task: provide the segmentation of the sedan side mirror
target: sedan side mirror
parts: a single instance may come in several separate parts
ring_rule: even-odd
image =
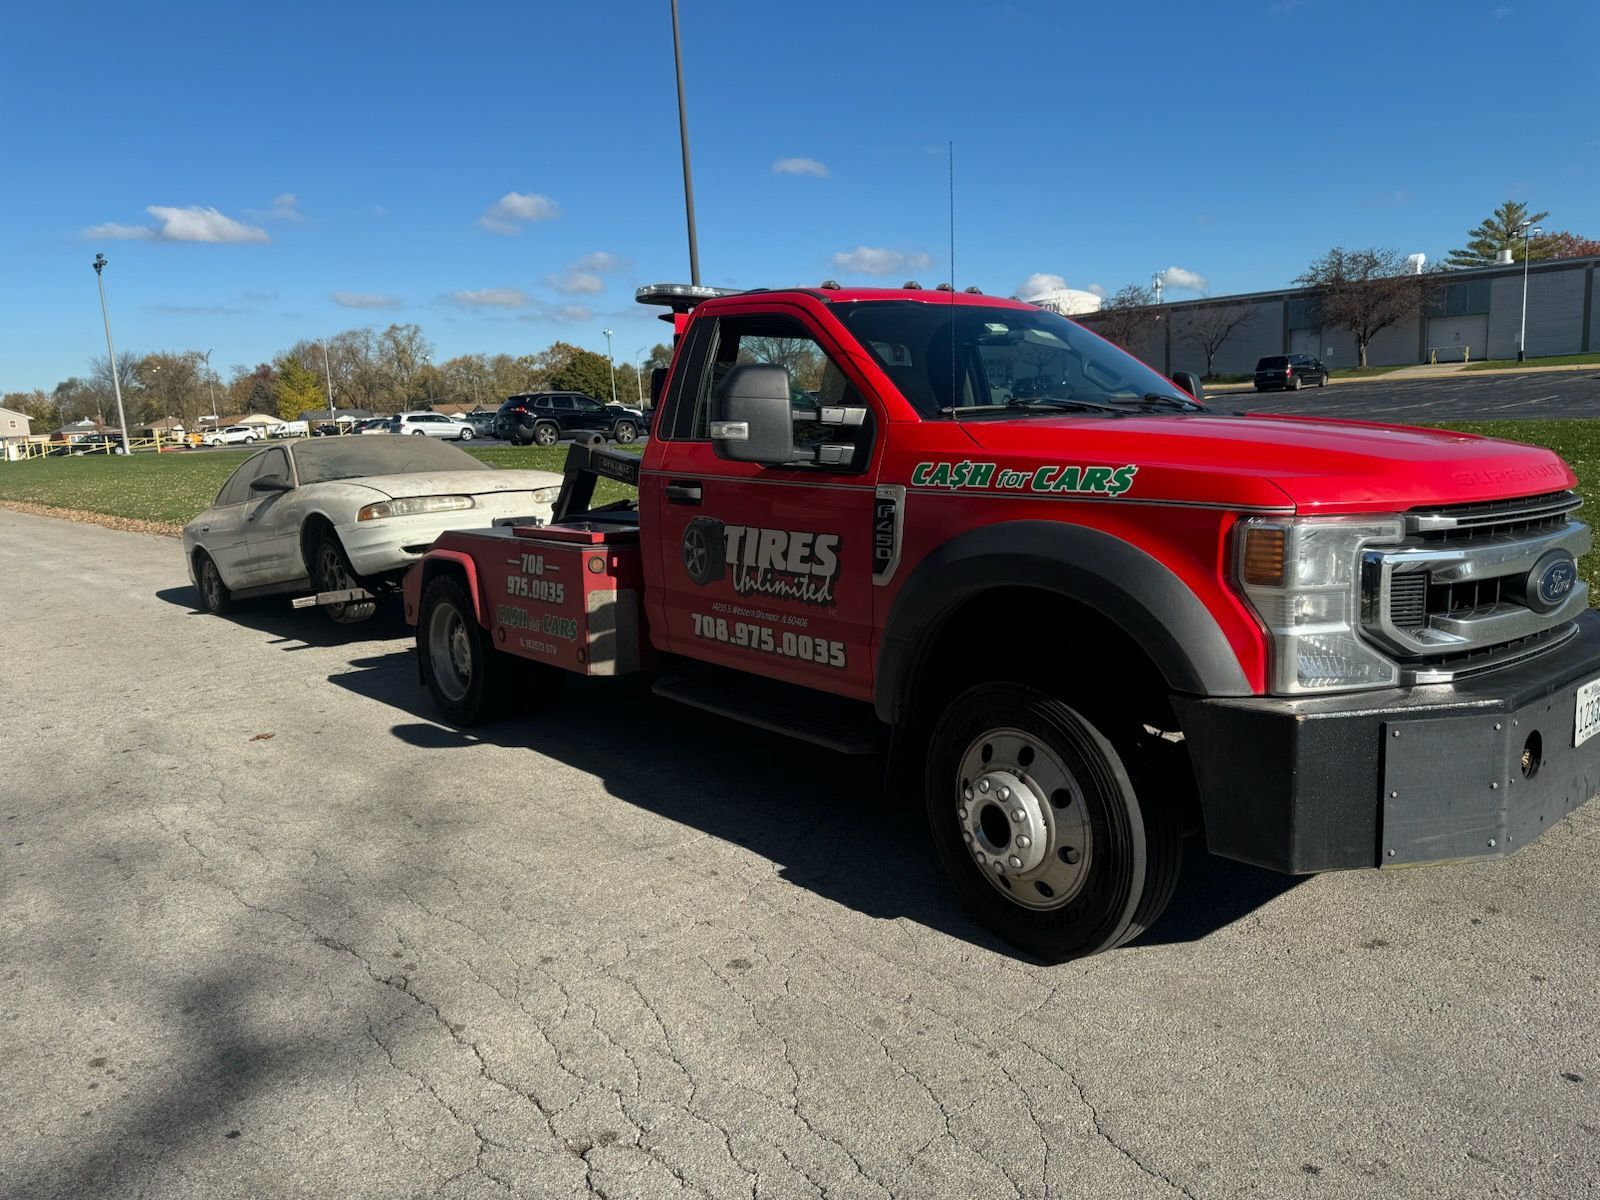
[[[1198,401],[1204,401],[1204,389],[1200,377],[1197,373],[1188,371],[1176,371],[1171,374],[1170,379],[1181,388]]]
[[[716,391],[710,432],[715,452],[719,457],[733,461],[778,465],[810,460],[809,456],[797,456],[794,448],[789,373],[784,367],[770,364],[745,364],[732,367]]]
[[[294,486],[288,479],[280,475],[262,475],[252,480],[249,485],[249,491],[263,493],[282,493],[293,490]]]

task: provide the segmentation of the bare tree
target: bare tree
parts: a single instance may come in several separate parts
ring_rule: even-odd
[[[1385,328],[1419,318],[1434,282],[1433,277],[1415,274],[1408,260],[1397,250],[1387,248],[1347,249],[1335,246],[1309,265],[1295,282],[1313,289],[1320,304],[1323,326],[1352,331],[1358,347],[1358,366],[1368,366],[1368,348],[1373,338]]]
[[[1153,291],[1143,285],[1129,284],[1107,298],[1100,309],[1086,320],[1098,335],[1128,350],[1142,333],[1154,323],[1160,315]]]
[[[1250,321],[1256,310],[1251,306],[1241,305],[1208,305],[1189,310],[1185,315],[1183,340],[1200,346],[1206,355],[1205,377],[1209,379],[1214,376],[1214,360],[1221,347],[1236,330]]]

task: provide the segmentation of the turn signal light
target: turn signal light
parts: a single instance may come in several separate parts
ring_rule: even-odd
[[[1243,580],[1248,585],[1279,587],[1284,584],[1285,530],[1281,528],[1250,528],[1246,534],[1243,567]]]

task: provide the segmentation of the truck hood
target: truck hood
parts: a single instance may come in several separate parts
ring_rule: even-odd
[[[961,428],[1003,468],[1050,464],[1136,466],[1127,494],[1130,498],[1262,507],[1293,505],[1297,511],[1322,513],[1397,511],[1423,505],[1497,499],[1555,491],[1574,486],[1576,476],[1556,454],[1542,448],[1457,432],[1339,420],[1263,415],[1172,415],[1101,419],[1037,417],[1014,421],[968,420]]]
[[[553,472],[534,470],[497,470],[493,471],[457,470],[360,477],[330,482],[357,486],[373,490],[389,498],[441,495],[482,495],[495,493],[532,490],[560,486],[563,477]]]

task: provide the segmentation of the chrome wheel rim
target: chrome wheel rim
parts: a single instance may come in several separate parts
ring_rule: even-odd
[[[1082,789],[1073,773],[1042,740],[1015,728],[996,728],[973,740],[962,756],[955,791],[954,815],[967,853],[988,884],[1014,904],[1037,910],[1057,909],[1071,902],[1082,890],[1093,859],[1093,835]]]
[[[208,608],[215,609],[220,606],[220,576],[213,562],[208,558],[202,566],[201,575],[202,590]]]
[[[618,425],[616,431],[616,439],[619,443],[626,444],[633,442],[637,436],[635,426],[627,422]]]
[[[472,668],[470,634],[459,611],[452,604],[442,603],[435,607],[430,617],[428,632],[429,658],[433,680],[440,691],[449,701],[458,702],[464,698],[471,684]]]
[[[555,431],[546,426],[541,426],[535,432],[535,441],[542,445],[553,445],[557,439],[557,435]]]
[[[685,532],[682,548],[683,565],[690,578],[698,581],[703,578],[709,556],[709,548],[703,529],[692,524]]]

